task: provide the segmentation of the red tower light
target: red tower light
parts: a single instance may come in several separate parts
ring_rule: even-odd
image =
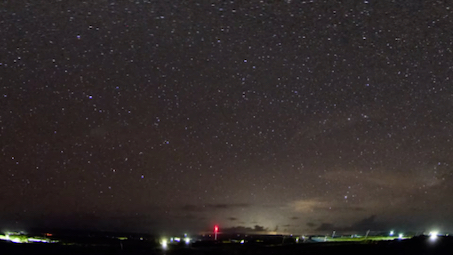
[[[216,224],[214,227],[214,232],[217,233],[219,229],[219,228]]]

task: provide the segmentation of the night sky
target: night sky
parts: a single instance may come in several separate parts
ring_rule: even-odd
[[[186,231],[194,233],[211,229],[215,223],[223,230],[268,233],[319,233],[390,230],[453,230],[453,157],[453,6],[446,1],[399,0],[319,1],[276,0],[272,1],[169,1],[139,0],[53,1],[9,0],[0,2],[0,225],[4,228],[26,229],[36,227],[92,229],[157,233]]]

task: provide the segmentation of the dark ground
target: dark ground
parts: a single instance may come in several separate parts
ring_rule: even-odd
[[[109,254],[157,254],[206,255],[211,254],[222,255],[226,254],[239,255],[260,254],[264,255],[283,254],[333,254],[337,255],[344,254],[352,255],[357,254],[412,254],[453,254],[453,238],[449,237],[440,237],[436,240],[431,240],[427,237],[417,237],[407,240],[354,243],[350,242],[341,243],[337,242],[327,243],[307,243],[271,246],[262,244],[223,244],[205,243],[201,245],[194,245],[188,249],[185,245],[178,246],[171,246],[166,250],[162,250],[157,244],[150,242],[134,242],[124,241],[121,249],[119,241],[108,244],[104,243],[68,245],[56,244],[18,244],[7,242],[0,242],[0,248],[1,254],[36,254],[40,255],[67,254],[90,254],[94,255]]]

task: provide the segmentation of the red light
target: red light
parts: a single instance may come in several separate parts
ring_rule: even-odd
[[[214,232],[218,232],[219,228],[216,224],[214,227]]]

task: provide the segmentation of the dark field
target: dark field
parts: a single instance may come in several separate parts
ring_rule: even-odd
[[[159,244],[153,241],[125,241],[121,242],[117,241],[104,242],[98,241],[90,243],[86,242],[68,245],[60,244],[45,244],[41,243],[29,244],[20,244],[8,242],[0,242],[0,248],[1,254],[41,254],[45,255],[62,254],[139,254],[183,254],[203,255],[208,254],[224,255],[231,254],[236,255],[247,254],[263,254],[261,255],[279,254],[363,254],[453,254],[453,238],[449,237],[439,237],[435,240],[431,240],[429,237],[422,236],[404,240],[382,241],[356,242],[330,242],[277,245],[271,245],[264,243],[247,243],[243,244],[235,243],[230,243],[226,244],[209,242],[199,243],[195,243],[188,246],[182,244],[173,246],[171,245],[164,251]]]

